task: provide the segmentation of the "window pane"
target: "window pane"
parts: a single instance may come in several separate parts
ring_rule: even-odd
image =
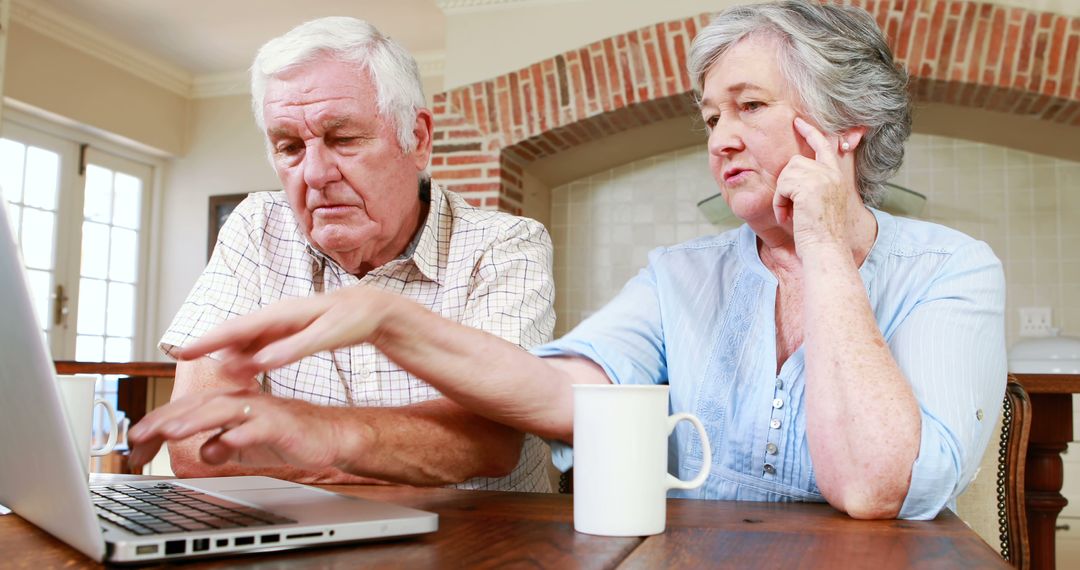
[[[105,333],[106,303],[106,281],[82,278],[80,282],[77,328],[77,334],[94,335],[100,335]]]
[[[9,221],[12,232],[16,235],[20,235],[20,228],[19,223],[20,223],[22,208],[19,206],[8,203],[6,207],[8,213]]]
[[[86,172],[85,194],[84,201],[84,215],[86,219],[106,223],[111,222],[112,196],[112,171],[93,165],[88,165]]]
[[[52,292],[52,278],[51,273],[44,271],[28,270],[28,283],[33,306],[41,328],[46,330],[48,319],[52,317],[49,312],[50,303],[50,299]]]
[[[11,202],[19,202],[22,198],[22,189],[25,153],[24,145],[8,139],[0,139],[0,191],[5,199]]]
[[[115,179],[115,207],[113,215],[113,224],[116,225],[135,229],[139,228],[141,208],[141,198],[142,182],[138,178],[122,173],[117,173]]]
[[[54,213],[29,208],[23,210],[23,221],[20,241],[26,267],[49,270],[53,268],[53,241]]]
[[[86,362],[101,362],[103,359],[103,350],[104,338],[95,336],[85,336],[79,335],[76,339],[76,360]]]
[[[113,227],[111,234],[111,245],[109,278],[113,280],[131,283],[135,282],[138,252],[137,251],[137,231]]]
[[[135,283],[135,269],[138,263],[138,233],[132,230],[126,230],[122,228],[112,228],[112,251],[109,255],[109,279],[126,283]]]
[[[27,154],[24,193],[24,204],[54,211],[56,207],[59,160],[59,154],[36,147],[30,146],[27,150]]]
[[[105,342],[105,360],[111,362],[129,362],[131,359],[131,339],[127,338],[116,338],[108,337]]]
[[[134,333],[135,286],[126,284],[113,282],[109,284],[107,323],[107,335],[114,336],[133,337]]]
[[[109,229],[107,225],[90,222],[83,222],[81,276],[105,279],[108,275],[109,237]]]

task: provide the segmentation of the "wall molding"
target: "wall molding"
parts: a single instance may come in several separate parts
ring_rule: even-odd
[[[444,14],[449,15],[511,9],[522,7],[529,7],[543,5],[574,3],[580,3],[584,0],[436,0],[436,4]]]
[[[193,99],[197,99],[232,96],[250,96],[250,74],[246,71],[238,71],[198,75],[193,77],[189,95]]]
[[[250,82],[247,70],[207,74],[193,74],[185,69],[118,40],[80,21],[43,4],[35,3],[30,0],[10,0],[10,20],[67,46],[117,67],[137,77],[185,98],[196,99],[250,94]],[[422,77],[440,77],[444,75],[445,51],[430,51],[414,54]],[[533,0],[496,0],[501,1],[537,1]]]
[[[184,69],[117,40],[71,17],[40,3],[33,3],[29,0],[12,0],[10,20],[59,42],[124,70],[151,83],[183,97],[190,97],[193,74]]]

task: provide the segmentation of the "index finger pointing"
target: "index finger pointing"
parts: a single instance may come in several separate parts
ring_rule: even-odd
[[[232,319],[219,325],[194,342],[178,351],[177,356],[183,360],[193,359],[228,348],[242,353],[253,348],[257,349],[267,342],[290,335],[305,326],[319,314],[319,297],[304,299],[297,299],[282,301],[253,313]],[[252,347],[257,342],[260,346]]]
[[[833,144],[826,135],[813,125],[800,117],[796,117],[794,121],[794,126],[799,133],[815,152],[815,160],[829,165],[837,168],[839,164],[839,158]]]

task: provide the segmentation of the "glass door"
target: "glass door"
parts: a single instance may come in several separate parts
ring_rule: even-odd
[[[0,138],[0,193],[7,202],[7,208],[27,272],[32,300],[42,332],[55,359],[70,359],[74,354],[73,336],[68,333],[71,293],[69,286],[69,268],[72,261],[70,248],[60,246],[72,240],[72,207],[76,201],[81,209],[81,193],[78,188],[80,182],[77,171],[78,145],[73,142],[9,123],[4,125]]]
[[[144,308],[149,190],[152,178],[152,167],[8,120],[0,131],[0,188],[21,252],[40,329],[54,359],[93,362],[127,362],[145,357],[140,351]],[[116,405],[119,384],[116,376],[100,376],[96,384],[97,395]],[[94,440],[104,439],[111,428],[100,408],[95,408]]]
[[[145,240],[145,193],[150,181],[151,169],[147,166],[89,149],[86,155],[85,187],[81,221],[81,257],[78,270],[79,274],[75,348],[76,360],[94,362],[128,362],[135,358],[142,301],[140,293],[144,263],[141,246]]]

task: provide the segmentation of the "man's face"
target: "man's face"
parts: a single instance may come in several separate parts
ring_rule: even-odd
[[[425,210],[417,195],[418,174],[426,167],[430,153],[431,113],[421,109],[413,126],[418,138],[416,147],[401,151],[392,121],[378,115],[375,88],[366,69],[324,57],[267,80],[263,111],[274,167],[301,228],[313,245],[351,273],[364,273],[397,257],[408,246]]]

